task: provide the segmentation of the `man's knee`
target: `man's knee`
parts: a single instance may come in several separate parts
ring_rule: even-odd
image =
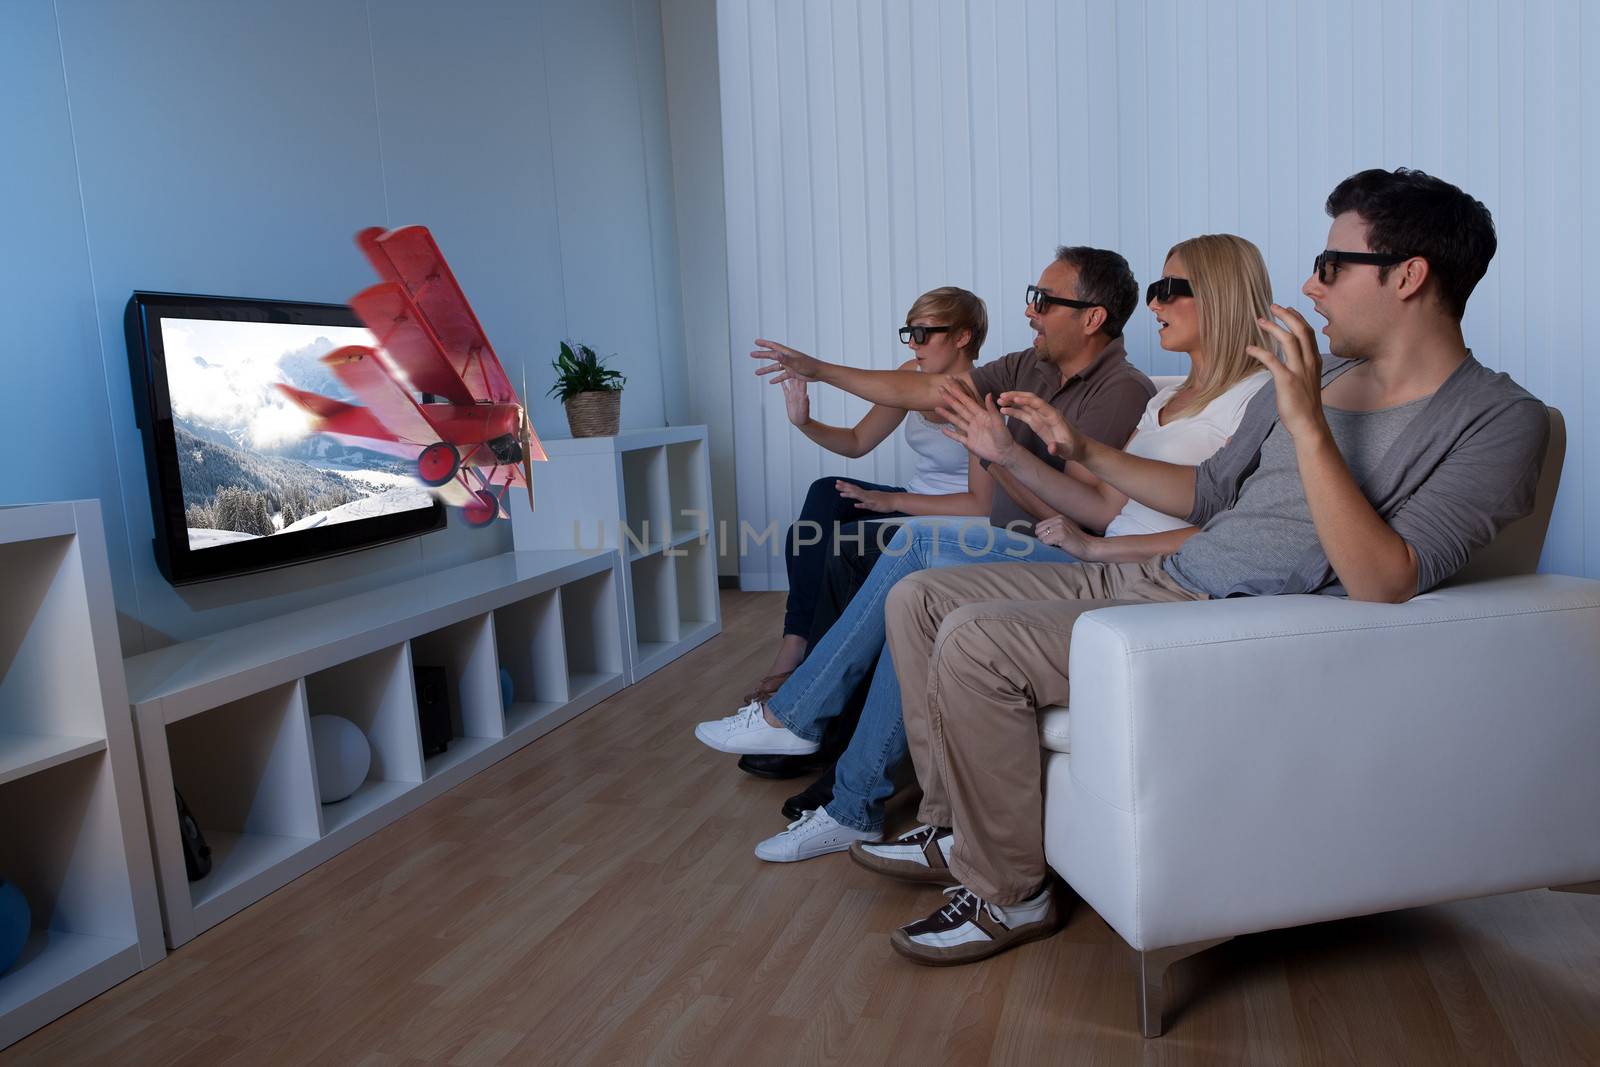
[[[941,659],[951,654],[970,658],[974,641],[986,645],[992,645],[993,641],[987,633],[986,624],[991,619],[980,605],[961,605],[949,612],[941,621],[936,637],[937,656]]]
[[[886,618],[891,619],[924,610],[932,597],[930,583],[935,573],[930,571],[917,571],[900,578],[890,589],[885,605]]]

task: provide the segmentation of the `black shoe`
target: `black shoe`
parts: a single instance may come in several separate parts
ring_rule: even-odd
[[[799,794],[789,797],[782,806],[782,815],[790,821],[798,820],[805,812],[824,807],[833,797],[834,776],[831,768]]]
[[[781,755],[743,755],[738,762],[739,769],[756,777],[777,780],[799,777],[816,771],[831,761],[832,757],[824,757],[819,754],[801,756]]]

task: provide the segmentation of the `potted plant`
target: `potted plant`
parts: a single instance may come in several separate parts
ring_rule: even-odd
[[[620,372],[606,368],[593,349],[584,344],[562,341],[559,356],[552,364],[557,373],[556,383],[547,394],[561,400],[565,407],[572,435],[578,437],[615,435],[618,431],[621,392],[626,379]]]

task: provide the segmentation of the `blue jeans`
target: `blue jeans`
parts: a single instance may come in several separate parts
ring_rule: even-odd
[[[833,799],[825,808],[838,823],[863,831],[881,831],[884,803],[893,792],[892,772],[907,755],[899,685],[886,645],[884,608],[890,588],[905,575],[922,570],[973,563],[1026,562],[1073,563],[1076,557],[1031,538],[996,527],[958,527],[954,521],[912,519],[904,522],[843,614],[817,643],[809,655],[767,703],[768,710],[793,733],[808,740],[821,741],[825,721],[837,715],[868,670],[874,670],[858,726],[836,768]]]

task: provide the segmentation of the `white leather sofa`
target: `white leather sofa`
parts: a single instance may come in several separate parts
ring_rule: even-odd
[[[1087,613],[1075,626],[1070,652],[1071,708],[1049,709],[1040,718],[1046,761],[1045,839],[1050,865],[1140,956],[1141,1027],[1147,1037],[1161,1032],[1161,978],[1169,963],[1234,935],[1495,893],[1600,881],[1600,582],[1531,573],[1537,564],[1564,452],[1559,414],[1552,412],[1554,432],[1536,513],[1504,532],[1455,582],[1399,606],[1308,595],[1119,607]]]

